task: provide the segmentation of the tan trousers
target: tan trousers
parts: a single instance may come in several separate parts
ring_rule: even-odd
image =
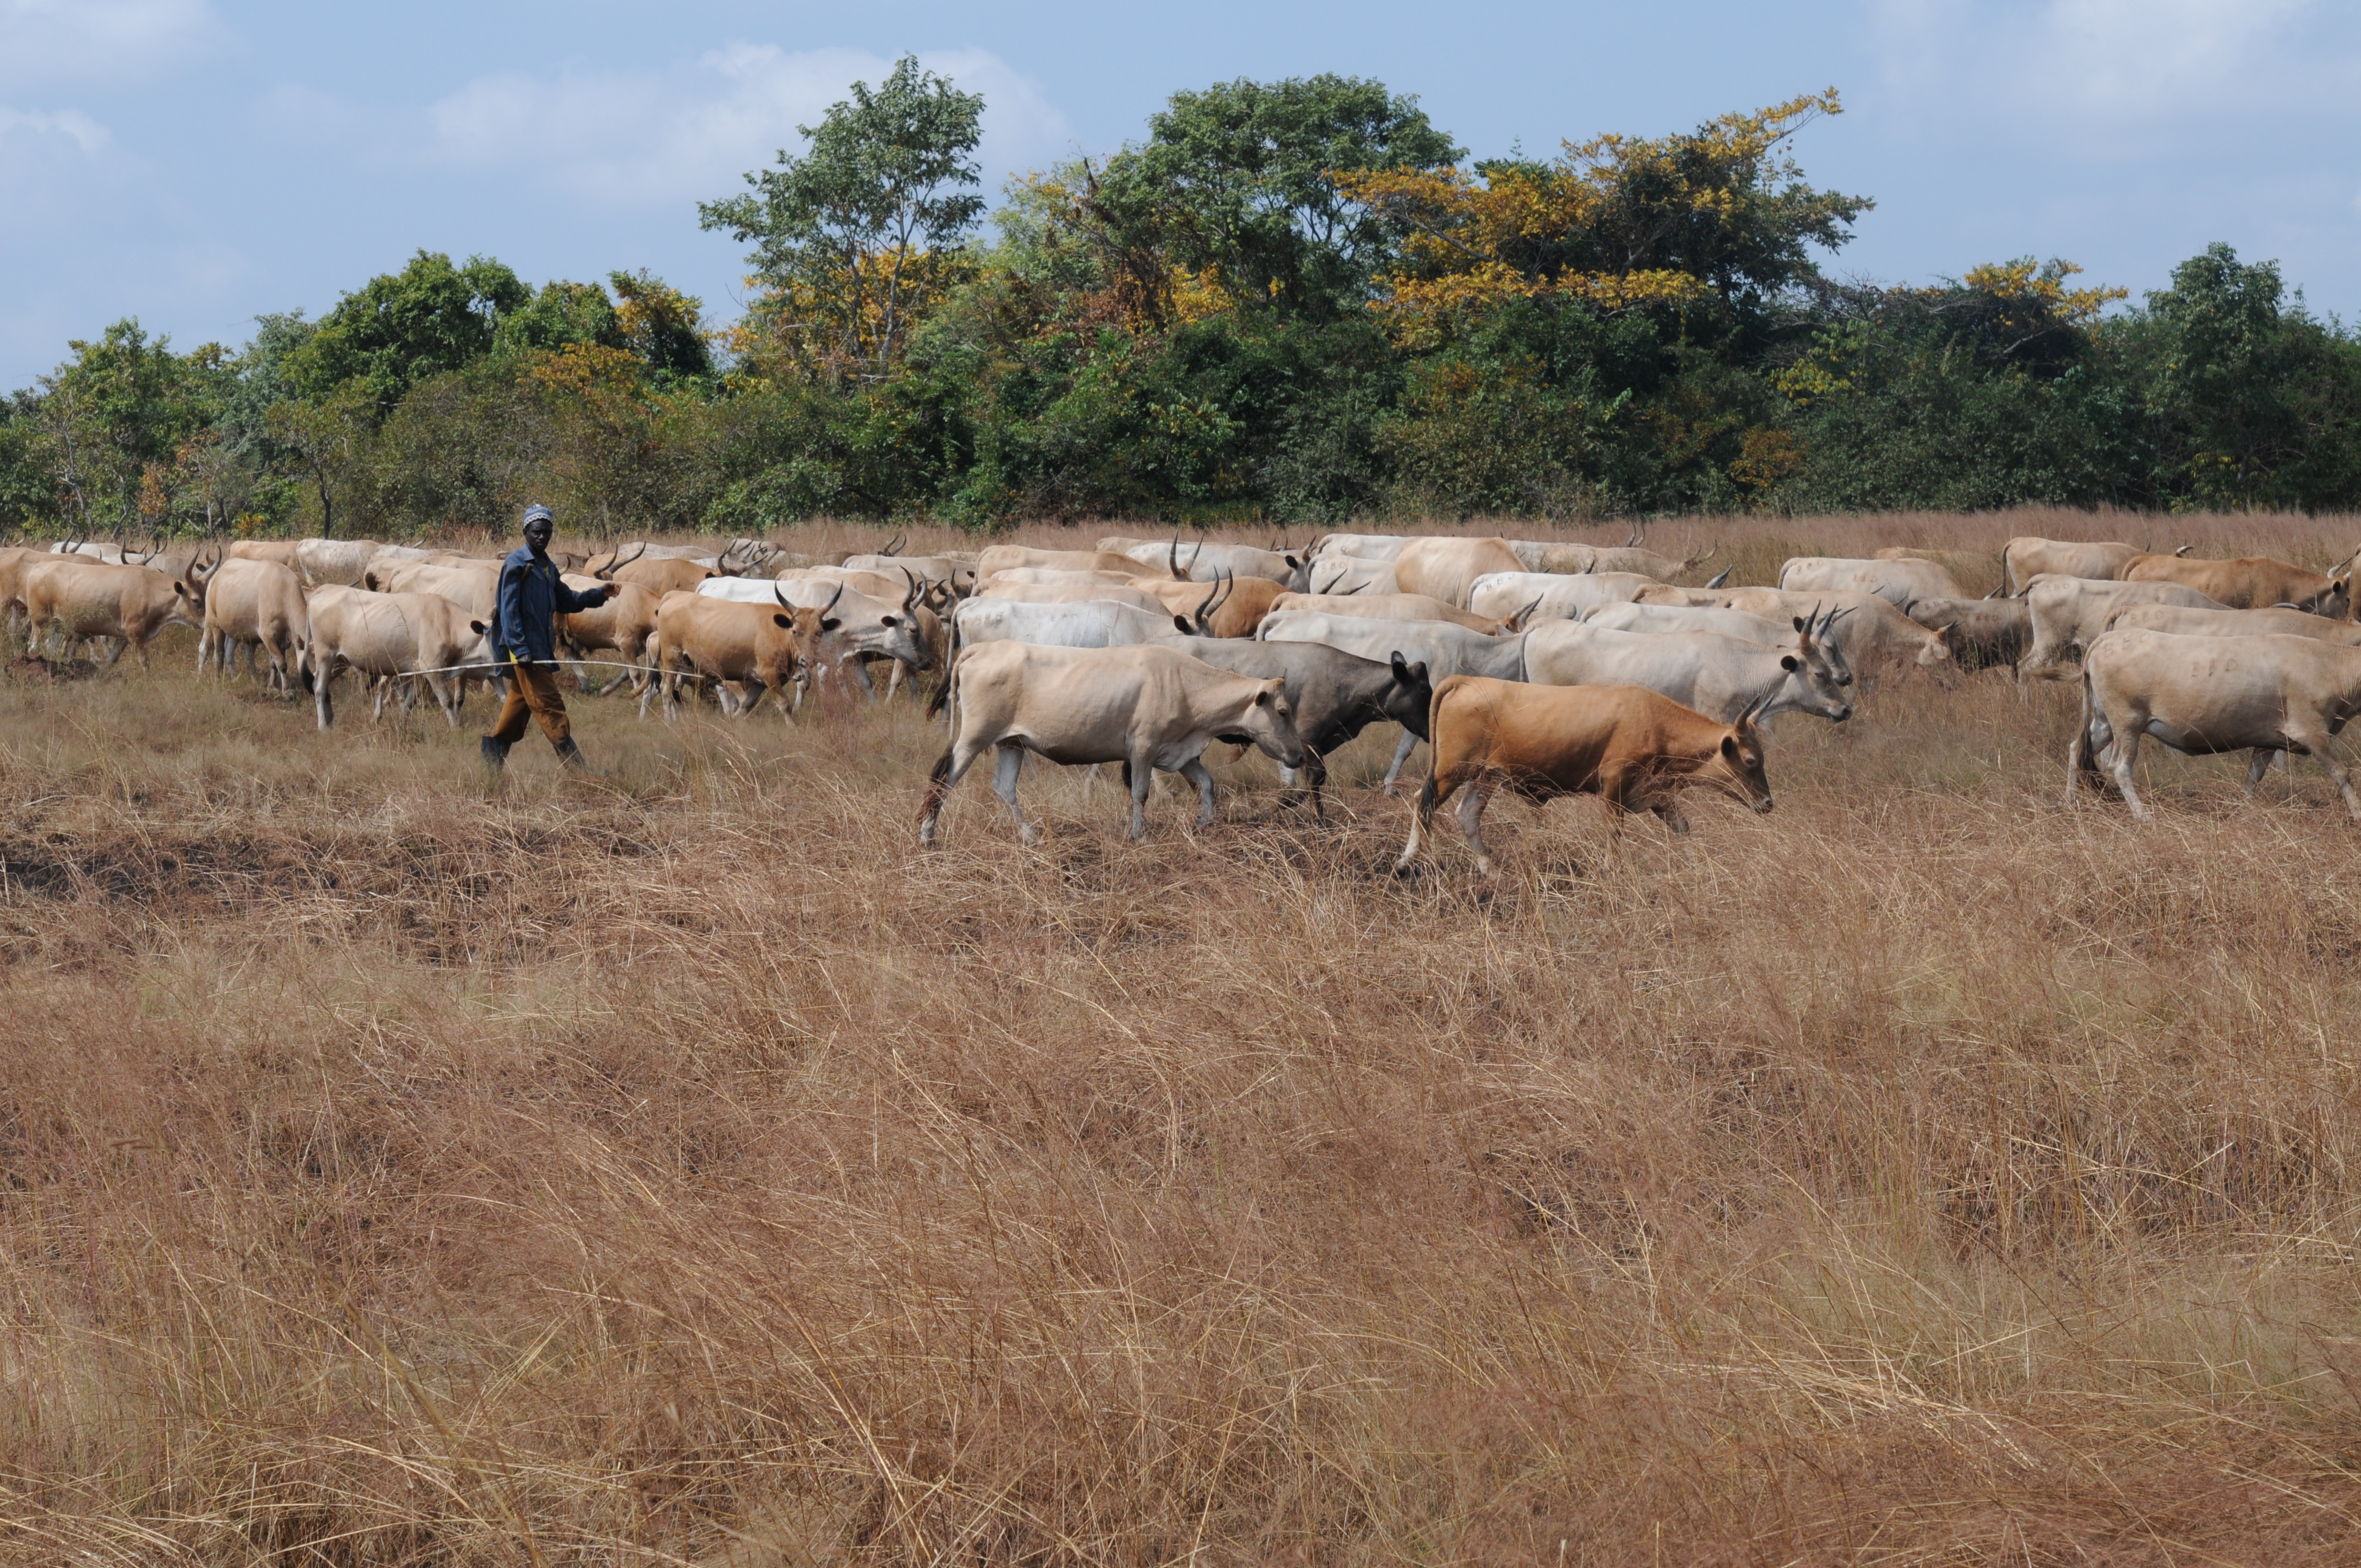
[[[529,714],[537,720],[554,746],[563,746],[570,738],[570,720],[557,686],[554,669],[531,663],[512,663],[509,668],[511,678],[510,691],[489,738],[510,745],[523,737]]]

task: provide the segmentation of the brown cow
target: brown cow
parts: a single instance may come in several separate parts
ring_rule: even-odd
[[[615,597],[587,610],[559,615],[554,620],[558,640],[578,662],[584,653],[609,651],[635,668],[620,671],[597,690],[602,694],[629,680],[635,693],[644,693],[653,667],[648,652],[655,632],[660,596],[638,583],[621,583]],[[566,586],[579,591],[604,586],[601,578],[566,573]]]
[[[1751,709],[1731,724],[1720,723],[1642,686],[1545,686],[1457,674],[1436,685],[1430,710],[1433,769],[1414,808],[1411,834],[1395,869],[1406,870],[1422,849],[1434,809],[1455,791],[1466,787],[1456,815],[1477,855],[1478,874],[1489,875],[1492,860],[1480,834],[1481,816],[1491,795],[1503,785],[1536,804],[1570,794],[1597,794],[1618,813],[1652,810],[1677,832],[1687,828],[1676,797],[1685,786],[1718,787],[1762,813],[1773,809],[1761,742]]]
[[[2327,576],[2267,556],[2229,559],[2192,559],[2172,554],[2148,554],[2134,557],[2120,572],[2121,580],[2177,583],[2193,588],[2223,605],[2240,609],[2270,608],[2284,604],[2336,620],[2352,620],[2349,560],[2338,569],[2342,575]]]
[[[679,685],[684,674],[693,673],[720,684],[726,713],[750,715],[766,691],[779,691],[801,678],[821,656],[820,641],[841,625],[829,612],[835,606],[799,609],[774,585],[774,604],[744,603],[686,591],[666,595],[658,604],[653,674],[640,701],[642,718],[650,699],[661,685],[667,718],[680,710]],[[747,692],[741,701],[731,698],[732,687]],[[782,719],[790,719],[786,704],[781,703]]]

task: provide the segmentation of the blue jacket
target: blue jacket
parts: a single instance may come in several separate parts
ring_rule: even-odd
[[[577,593],[561,581],[557,566],[545,556],[536,556],[528,545],[513,551],[502,563],[498,587],[491,641],[496,661],[552,662],[555,657],[555,615],[586,609],[605,602],[603,588]]]

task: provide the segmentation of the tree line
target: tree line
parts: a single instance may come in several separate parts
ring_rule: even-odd
[[[2154,508],[2361,508],[2361,336],[2309,312],[2276,268],[2213,245],[2136,305],[2062,259],[1990,261],[1933,287],[1883,287],[1825,272],[1872,202],[1810,186],[1793,151],[1798,131],[1841,108],[1833,90],[1654,139],[1604,134],[1557,152],[1472,161],[1408,94],[1338,75],[1176,92],[1135,144],[1015,181],[988,214],[977,161],[983,99],[905,59],[698,216],[746,246],[752,302],[737,323],[708,324],[700,302],[643,271],[532,287],[497,260],[427,253],[345,295],[324,316],[264,315],[246,345],[180,352],[128,318],[107,328],[0,408],[0,530],[98,536],[278,531],[400,536],[447,525],[503,526],[526,499],[544,499],[585,530],[754,532],[815,515],[944,519],[980,530],[1043,516],[1330,523],[1351,518],[1993,508],[2021,502]]]

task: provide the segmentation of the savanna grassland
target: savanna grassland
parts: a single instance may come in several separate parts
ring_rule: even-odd
[[[920,782],[942,739],[908,701],[640,723],[623,698],[573,701],[599,782],[566,779],[531,735],[499,784],[436,713],[314,731],[306,702],[191,675],[193,633],[171,632],[151,674],[0,683],[0,1552],[21,1563],[721,1565],[821,1563],[2333,1563],[2361,1559],[2360,838],[2310,762],[2237,804],[2243,762],[2142,753],[2159,821],[2136,828],[2115,802],[2060,806],[2074,688],[2017,689],[2005,671],[1887,679],[1842,728],[1789,716],[1771,738],[1772,816],[1696,796],[1686,839],[1581,801],[1493,811],[1501,873],[1479,883],[1452,825],[1419,875],[1389,876],[1409,806],[1374,789],[1393,738],[1371,733],[1339,759],[1331,830],[1282,808],[1267,761],[1222,765],[1222,820],[1199,833],[1182,791],[1159,784],[1143,845],[1125,841],[1117,791],[1035,762],[1026,790],[1049,831],[1026,850],[980,776],[960,787],[933,854],[914,846]],[[1658,549],[1720,540],[1740,582],[1770,580],[1784,555],[1941,543],[1992,558],[2010,532],[2114,537],[2327,564],[2361,543],[2361,519],[2024,513],[1665,522]],[[849,549],[883,532],[816,524],[782,543]]]

